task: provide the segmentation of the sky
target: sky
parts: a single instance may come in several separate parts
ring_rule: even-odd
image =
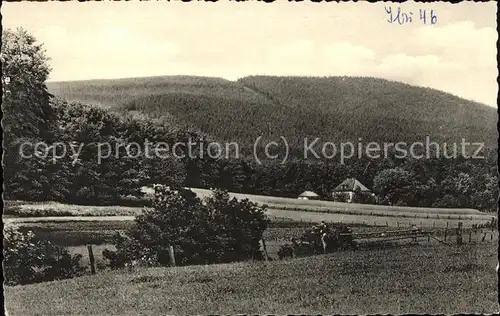
[[[32,33],[46,48],[52,69],[49,81],[56,81],[172,75],[191,75],[221,77],[231,80],[250,75],[351,76],[373,76],[441,90],[495,107],[497,95],[496,30],[496,3],[462,2],[458,4],[436,3],[317,3],[307,2],[291,3],[282,0],[269,4],[254,1],[239,3],[221,0],[217,3],[193,2],[93,2],[87,3],[69,2],[10,2],[2,4],[3,26],[7,28],[23,27]],[[411,23],[389,23],[386,10],[390,7],[395,12],[413,13]],[[420,18],[420,8],[426,11],[426,25]],[[435,25],[430,23],[430,10],[437,18]]]

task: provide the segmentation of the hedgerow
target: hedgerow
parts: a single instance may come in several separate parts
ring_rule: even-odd
[[[3,265],[5,284],[10,285],[25,284],[64,279],[79,276],[84,274],[86,269],[80,265],[81,255],[72,255],[65,249],[59,246],[54,245],[48,241],[40,239],[31,231],[24,231],[20,229],[12,227],[7,227],[4,231],[4,236],[3,245],[4,249],[3,254],[4,258]]]

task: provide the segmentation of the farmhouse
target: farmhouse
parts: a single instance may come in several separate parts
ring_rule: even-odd
[[[298,199],[309,200],[318,200],[320,198],[319,195],[314,192],[310,191],[304,191],[303,193],[299,195]]]
[[[369,189],[356,179],[354,178],[348,178],[345,180],[334,189],[332,195],[335,201],[352,203],[352,202],[359,198],[362,199],[367,196],[371,196],[372,194],[371,190]]]

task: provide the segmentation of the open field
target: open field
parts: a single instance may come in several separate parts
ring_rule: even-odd
[[[383,225],[383,226],[396,227],[410,226],[413,224],[423,227],[456,227],[460,221],[465,227],[469,227],[475,224],[483,224],[491,222],[493,215],[481,217],[482,218],[464,216],[458,219],[458,217],[449,219],[440,217],[439,219],[435,218],[409,217],[395,217],[380,216],[375,213],[371,214],[359,215],[317,212],[313,211],[294,211],[277,209],[270,207],[266,214],[272,218],[277,218],[296,221],[317,222],[323,220],[327,222],[342,222],[348,224],[363,224],[376,226]]]
[[[490,223],[496,214],[487,214],[471,209],[446,209],[397,207],[317,201],[231,193],[230,196],[239,199],[248,199],[260,205],[268,205],[267,214],[272,222],[295,222],[307,225],[319,222],[323,220],[327,222],[342,222],[351,226],[362,225],[367,226],[408,227],[414,224],[423,228],[455,228],[461,221],[466,228],[476,224]],[[104,243],[108,241],[110,232],[123,229],[131,224],[135,216],[142,213],[144,207],[70,205],[54,202],[37,202],[7,201],[6,205],[7,213],[3,218],[4,224],[15,224],[35,227],[43,233],[43,229],[50,231],[54,229],[59,231],[54,238],[64,239],[62,231],[67,231],[69,240],[77,239],[82,232],[90,231],[88,239],[94,244]],[[201,189],[191,189],[201,198],[209,196],[212,191]],[[153,190],[149,188],[143,188],[147,198],[151,197]],[[114,229],[102,229],[103,226],[113,225]],[[76,223],[67,225],[66,222],[83,222],[80,226]],[[66,229],[72,227],[88,227],[84,229]]]
[[[268,208],[266,213],[272,221],[303,222],[308,223],[319,222],[323,220],[327,222],[342,222],[346,224],[355,225],[385,226],[392,227],[407,227],[413,224],[423,227],[456,227],[460,221],[466,227],[470,227],[474,224],[485,224],[490,222],[493,216],[482,219],[472,219],[465,217],[458,219],[451,219],[443,218],[437,219],[413,217],[391,217],[371,215],[361,215],[339,214],[326,213],[310,211],[296,211]],[[3,220],[4,224],[16,224],[21,225],[29,223],[75,222],[125,221],[133,221],[135,216],[123,216],[115,214],[114,216],[58,216],[36,217],[23,217],[3,216]]]
[[[247,199],[260,205],[268,205],[267,214],[272,220],[280,220],[304,222],[318,222],[322,220],[329,222],[341,222],[352,225],[359,224],[374,226],[385,226],[394,227],[409,226],[413,224],[423,227],[456,227],[460,221],[467,227],[477,224],[485,224],[496,218],[496,214],[481,213],[480,211],[471,209],[454,209],[432,208],[399,207],[376,205],[343,203],[324,201],[303,200],[265,196],[230,193],[230,196],[239,199]],[[32,202],[10,201],[7,210],[8,217],[4,217],[4,223],[22,222],[63,221],[75,220],[81,221],[118,220],[131,221],[134,216],[139,214],[143,211],[143,207],[107,206],[91,206],[69,205],[53,202],[32,203]],[[191,189],[201,198],[209,196],[212,191],[203,189]],[[146,198],[151,197],[152,189],[145,188]]]
[[[235,263],[216,265],[142,269],[132,272],[121,271],[103,272],[98,275],[32,285],[5,288],[6,307],[9,315],[114,315],[201,314],[274,313],[278,314],[295,313],[339,313],[343,314],[392,313],[424,313],[430,310],[436,313],[498,313],[497,280],[495,269],[497,261],[496,244],[479,246],[434,246],[430,247],[420,246],[338,253],[285,261]]]
[[[451,219],[474,220],[490,220],[496,215],[481,212],[475,209],[433,208],[393,206],[336,202],[319,200],[303,200],[288,198],[236,193],[229,192],[230,198],[247,199],[260,205],[266,205],[272,209],[287,211],[307,211],[320,213],[392,217],[413,218]],[[132,216],[142,213],[142,207],[136,206],[104,206],[72,205],[49,201],[45,202],[13,201],[6,201],[6,214],[18,217],[53,216]],[[206,189],[189,188],[201,198],[211,196],[211,191]],[[147,187],[142,188],[146,200],[153,198],[154,189]]]
[[[311,223],[317,223],[321,221],[332,222],[341,222],[350,225],[363,225],[376,226],[399,227],[408,227],[414,224],[420,227],[424,227],[435,228],[456,227],[460,221],[466,227],[470,227],[474,224],[482,224],[489,223],[491,220],[469,220],[466,218],[459,220],[437,219],[407,218],[389,217],[366,215],[352,215],[334,214],[304,211],[290,211],[275,209],[268,209],[266,213],[272,221],[279,222],[283,221],[288,222]],[[134,220],[134,216],[61,216],[39,217],[4,217],[3,221],[5,225],[15,224],[18,225],[28,225],[39,223],[54,223],[77,222],[107,222],[126,221],[130,222]]]
[[[426,227],[454,227],[461,221],[466,226],[490,222],[497,214],[488,214],[472,209],[432,208],[410,207],[393,206],[347,203],[333,202],[329,201],[307,200],[235,193],[229,192],[230,197],[241,199],[248,199],[256,204],[268,206],[268,216],[300,221],[318,222],[322,220],[333,222],[343,222],[352,224],[387,225],[393,227],[397,227],[401,225],[414,224]],[[189,188],[201,198],[211,196],[211,191],[205,189]],[[144,187],[143,192],[150,197],[154,194],[154,189]]]
[[[65,204],[51,201],[43,202],[11,201],[7,201],[5,206],[4,215],[19,217],[39,217],[62,216],[133,216],[142,213],[142,207],[114,206],[100,206],[78,205]]]
[[[315,211],[325,209],[331,212],[359,212],[356,214],[379,213],[386,214],[403,215],[410,214],[415,215],[423,214],[424,216],[429,215],[467,215],[472,216],[485,214],[478,210],[472,209],[435,208],[408,207],[350,203],[346,203],[318,200],[304,200],[289,198],[258,195],[235,193],[230,192],[229,195],[238,199],[248,199],[253,202],[263,205],[264,204],[269,205],[270,207],[307,209]],[[206,197],[211,195],[211,191],[206,189],[189,188],[200,197]],[[154,193],[150,191],[145,191],[149,194]]]

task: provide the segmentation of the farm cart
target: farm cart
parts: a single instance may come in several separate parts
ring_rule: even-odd
[[[352,235],[352,231],[346,226],[342,224],[332,224],[329,226],[315,226],[312,228],[306,230],[299,239],[295,238],[292,238],[291,243],[282,246],[278,253],[280,259],[297,256],[298,257],[315,255],[317,254],[330,253],[339,250],[352,249],[356,249],[357,245]]]

